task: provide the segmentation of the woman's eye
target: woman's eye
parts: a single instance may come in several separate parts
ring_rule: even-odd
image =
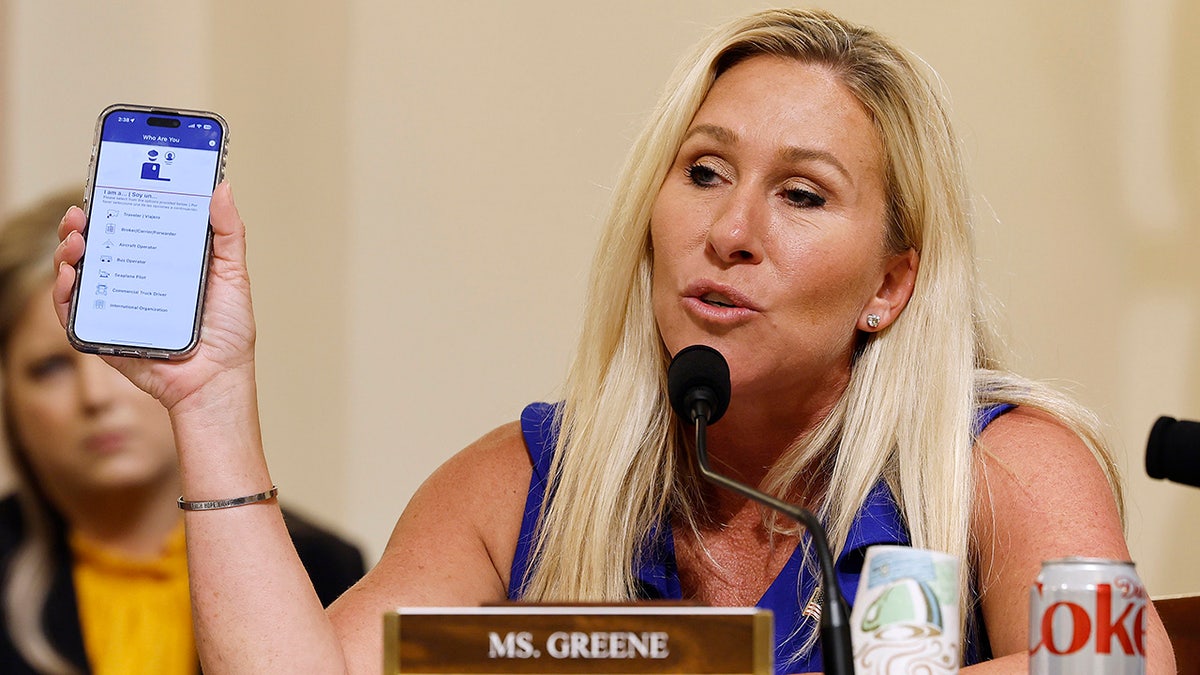
[[[690,166],[685,169],[685,173],[690,181],[695,185],[701,187],[710,187],[715,185],[719,182],[720,176],[714,169],[703,164],[697,163]]]
[[[811,208],[823,206],[826,202],[825,198],[809,190],[797,188],[791,188],[783,190],[783,196],[788,202],[794,206],[804,208]]]
[[[52,355],[37,360],[30,364],[28,371],[31,377],[36,380],[44,379],[57,373],[62,372],[70,368],[72,364],[70,358],[65,355]]]

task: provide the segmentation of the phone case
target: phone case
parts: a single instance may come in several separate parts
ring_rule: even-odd
[[[178,349],[160,348],[116,343],[94,342],[80,338],[75,331],[84,269],[88,262],[86,253],[76,266],[76,282],[72,291],[67,330],[69,343],[80,352],[136,358],[179,360],[189,358],[199,346],[208,275],[212,254],[212,227],[209,223],[204,241],[204,248],[191,337],[186,346]],[[126,104],[115,104],[104,108],[97,119],[82,207],[87,217],[87,224],[83,232],[86,241],[92,230],[92,212],[104,122],[111,115],[124,112],[175,117],[196,117],[210,119],[220,126],[221,136],[213,190],[224,178],[230,136],[227,122],[218,114],[209,111]],[[153,158],[141,165],[141,179],[146,180],[167,180],[160,176],[161,165]]]

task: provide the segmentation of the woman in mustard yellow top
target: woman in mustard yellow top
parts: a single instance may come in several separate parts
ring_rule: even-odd
[[[75,196],[62,195],[10,220],[0,231],[0,372],[2,376],[4,431],[16,478],[15,494],[0,501],[0,673],[153,673],[165,675],[194,675],[198,666],[192,631],[183,525],[176,502],[180,489],[172,430],[165,409],[96,357],[77,352],[69,346],[55,316],[49,293],[58,218]],[[355,547],[289,514],[289,528],[324,604],[328,604],[363,574],[363,559]]]

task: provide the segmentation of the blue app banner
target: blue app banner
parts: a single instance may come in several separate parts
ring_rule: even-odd
[[[217,151],[220,147],[222,130],[220,124],[209,118],[135,112],[115,111],[107,116],[103,123],[101,140],[105,142],[118,142],[172,148],[182,148]],[[150,124],[150,118],[176,120],[180,123],[175,127]]]

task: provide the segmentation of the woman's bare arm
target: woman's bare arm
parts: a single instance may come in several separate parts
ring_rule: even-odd
[[[1022,407],[995,419],[978,438],[982,451],[977,483],[977,503],[972,528],[979,565],[982,610],[991,647],[998,660],[979,666],[978,672],[1026,672],[1028,659],[1029,592],[1043,561],[1068,556],[1129,560],[1129,554],[1115,500],[1097,460],[1078,436],[1048,415]],[[1175,673],[1174,655],[1164,628],[1152,605],[1148,607],[1146,626],[1147,674]]]
[[[426,482],[402,517],[380,564],[325,613],[294,549],[275,499],[230,509],[186,513],[188,558],[197,644],[207,673],[241,672],[376,673],[381,665],[382,612],[395,606],[438,603],[474,604],[503,597],[531,468],[516,424],[501,428],[460,453]],[[173,422],[185,499],[214,500],[260,493],[272,485],[263,450],[258,415],[254,363],[255,329],[245,257],[245,231],[226,183],[215,190],[209,216],[215,235],[200,348],[189,360],[174,362],[106,357],[107,362],[165,405]],[[77,261],[83,254],[83,212],[72,207],[61,222],[54,299],[60,320],[65,324]]]
[[[532,468],[517,422],[491,432],[440,467],[415,494],[399,520],[381,560],[371,572],[330,607],[329,612],[353,673],[378,673],[382,657],[382,614],[402,606],[470,606],[505,600]]]

